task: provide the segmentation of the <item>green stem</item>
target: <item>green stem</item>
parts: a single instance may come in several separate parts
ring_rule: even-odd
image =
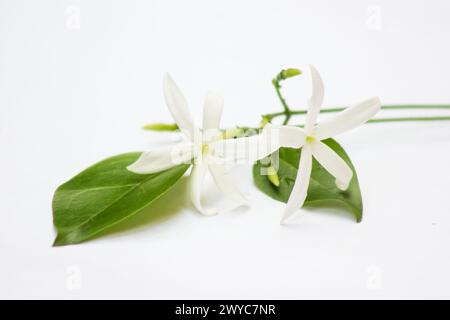
[[[372,119],[366,122],[366,124],[386,123],[389,122],[413,122],[434,121],[443,121],[450,120],[450,116],[435,116],[433,117],[402,117],[384,118]],[[258,132],[258,128],[246,128],[251,134],[252,135]],[[302,128],[305,126],[301,125],[291,125]],[[242,135],[245,136],[247,135]]]
[[[417,105],[412,104],[410,105],[386,105],[381,107],[382,110],[412,110],[410,109],[419,110],[425,110],[450,109],[450,105],[445,104],[429,105],[421,105],[417,104]],[[341,107],[337,107],[335,108],[331,108],[321,109],[320,113],[329,113],[340,112],[346,109]],[[284,111],[281,112],[271,113],[264,116],[271,119],[286,115]],[[308,112],[305,110],[289,110],[289,116],[296,115],[304,115]]]
[[[404,117],[384,118],[372,119],[366,122],[367,124],[375,123],[398,122],[412,122],[435,121],[446,121],[450,120],[450,116],[433,116],[431,117]],[[259,128],[243,127],[227,130],[223,128],[222,132],[227,135],[223,136],[227,139],[235,138],[245,136],[250,136],[257,133],[259,130]],[[149,129],[155,131],[160,131],[162,130],[157,130]],[[303,127],[301,124],[299,127]],[[173,126],[176,127],[175,123]],[[172,131],[177,131],[175,130],[169,130]]]
[[[294,76],[301,74],[300,70],[294,69],[287,69],[281,71],[272,81],[278,97],[284,109],[282,112],[277,112],[264,115],[263,118],[269,121],[278,117],[285,117],[283,124],[286,125],[293,115],[304,115],[308,112],[305,110],[291,110],[281,92],[281,87],[280,82]],[[432,105],[424,104],[402,104],[400,105],[385,105],[380,108],[383,110],[419,110],[450,109],[450,104],[436,104]],[[415,121],[427,121],[450,120],[450,117],[446,116],[437,116],[435,117],[410,117],[388,118],[371,119],[368,123],[396,122]],[[320,113],[330,113],[343,111],[346,108],[338,107],[330,108],[321,109]],[[293,74],[289,73],[293,70]]]
[[[281,86],[280,82],[289,78],[291,78],[297,76],[301,74],[301,71],[297,69],[291,68],[287,68],[289,69],[284,69],[280,71],[272,81],[272,83],[276,91],[278,97],[284,109],[283,113],[282,113],[285,117],[283,124],[287,124],[289,121],[291,117],[291,111],[289,107],[281,93]],[[271,120],[270,116],[267,118],[270,122]]]
[[[292,114],[285,100],[281,94],[280,89],[281,88],[279,84],[278,85],[274,85],[278,97],[284,109],[284,111],[278,115],[277,116],[281,115],[285,116],[285,120],[284,120],[283,124],[287,124],[288,123],[290,119]],[[275,116],[272,115],[272,116],[267,117],[270,119],[274,118]]]
[[[388,118],[384,118],[372,119],[367,122],[368,123],[374,123],[395,122],[405,122],[426,121],[439,121],[450,120],[450,116],[436,116],[432,117],[408,117]]]
[[[372,119],[366,122],[366,124],[376,123],[397,122],[414,122],[419,121],[417,122],[428,121],[435,121],[450,120],[450,116],[436,116],[434,117],[404,117],[384,118]],[[301,125],[293,125],[295,126],[303,128],[305,126]]]
[[[381,108],[384,109],[389,110],[400,109],[450,109],[450,105],[448,104],[402,104],[400,105],[386,105]]]

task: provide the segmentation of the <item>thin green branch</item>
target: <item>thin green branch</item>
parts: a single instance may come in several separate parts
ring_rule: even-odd
[[[434,121],[446,121],[450,120],[450,116],[436,116],[434,117],[402,117],[384,118],[372,119],[366,122],[366,124],[386,123],[391,122],[413,122]],[[303,125],[292,125],[294,126],[302,128],[305,126]],[[257,132],[257,129],[253,129],[255,130],[251,133]]]
[[[445,121],[450,120],[450,116],[433,116],[431,117],[402,117],[382,118],[372,119],[366,122],[366,124],[386,123],[389,122],[412,122],[433,121]],[[302,125],[293,125],[299,127],[305,127]]]
[[[289,78],[294,77],[301,74],[301,71],[297,69],[291,68],[287,69],[284,69],[280,72],[277,75],[272,81],[272,83],[276,91],[278,97],[282,105],[284,110],[282,114],[285,118],[283,124],[287,124],[289,121],[291,117],[291,111],[289,107],[281,93],[281,81],[285,80]],[[272,119],[269,117],[266,118],[270,121]]]
[[[448,104],[402,104],[400,105],[386,105],[382,106],[382,109],[389,110],[395,110],[402,109],[400,110],[407,109],[426,109],[430,110],[433,109],[450,109],[450,105]]]
[[[366,122],[367,124],[371,124],[393,122],[413,122],[436,121],[450,121],[450,116],[433,116],[429,117],[423,116],[425,117],[404,117],[382,118],[372,119]],[[229,139],[241,137],[250,136],[258,133],[261,128],[241,127],[230,129],[221,129],[224,135],[224,139]],[[174,130],[161,130],[147,129],[144,125],[144,129],[156,131],[176,131]],[[298,127],[303,127],[302,125],[298,125]],[[176,125],[172,125],[175,127]]]
[[[291,110],[281,92],[281,87],[280,83],[281,81],[301,74],[301,71],[297,69],[285,69],[280,72],[272,81],[278,97],[283,107],[283,111],[263,115],[264,121],[271,121],[275,118],[280,117],[285,117],[283,124],[286,125],[293,115],[304,115],[308,112],[305,110]],[[450,104],[401,104],[399,105],[385,105],[380,108],[383,110],[423,110],[446,109],[450,110]],[[450,120],[450,117],[444,116],[439,116],[435,117],[412,117],[390,118],[371,119],[368,123],[394,122],[407,121],[427,121]],[[346,109],[342,107],[337,107],[333,108],[329,108],[321,109],[320,113],[330,113],[342,111]]]
[[[402,117],[382,118],[372,119],[366,122],[366,124],[386,123],[389,122],[414,122],[437,121],[450,121],[450,116],[432,116],[428,117],[424,116],[422,117]],[[241,137],[246,136],[250,136],[258,133],[261,129],[260,128],[242,127],[239,129],[241,130],[239,135],[235,135],[233,138]],[[292,125],[298,127],[303,127],[303,125]],[[229,131],[232,132],[233,130],[224,130],[225,132]]]
[[[367,123],[375,123],[396,122],[406,122],[427,121],[443,121],[450,120],[450,116],[436,116],[432,117],[407,117],[387,118],[370,119]]]
[[[441,110],[445,109],[450,110],[450,105],[446,104],[427,105],[419,104],[415,105],[414,103],[409,105],[385,105],[380,108],[383,110],[437,110]],[[329,113],[340,112],[346,109],[342,107],[337,107],[335,108],[326,108],[319,111],[322,113]],[[280,112],[266,114],[265,117],[272,119],[282,116],[285,116],[285,112],[284,111]],[[308,112],[305,110],[290,110],[289,112],[290,116],[295,115],[304,115]]]
[[[285,120],[284,120],[283,124],[287,124],[289,121],[291,117],[291,113],[292,114],[285,100],[282,96],[280,91],[280,87],[279,86],[274,84],[277,95],[284,108],[284,112],[281,113],[281,115],[285,116]],[[271,119],[275,116],[270,116],[267,118]]]

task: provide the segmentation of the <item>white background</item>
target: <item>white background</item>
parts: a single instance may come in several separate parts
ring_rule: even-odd
[[[337,138],[350,155],[358,171],[365,207],[364,222],[356,224],[349,215],[331,210],[314,210],[287,227],[278,225],[284,205],[270,199],[253,187],[249,166],[235,169],[242,189],[251,194],[253,206],[208,218],[198,215],[184,196],[185,180],[148,209],[101,238],[79,245],[51,248],[55,233],[52,223],[51,200],[56,187],[95,161],[123,152],[146,149],[172,141],[172,136],[146,132],[139,129],[147,122],[172,122],[163,100],[161,82],[163,73],[169,70],[186,95],[195,118],[201,120],[203,97],[208,89],[219,89],[225,96],[224,126],[259,124],[259,114],[281,110],[270,80],[280,69],[313,63],[322,74],[326,89],[325,105],[347,105],[377,94],[384,103],[450,103],[450,49],[448,40],[450,5],[449,1],[166,1],[64,1],[0,0],[0,298],[13,298],[391,298],[450,298],[450,167],[450,122],[367,125]],[[309,85],[301,76],[286,83],[283,89],[291,105],[303,108]],[[206,188],[207,200],[218,196],[213,188]],[[155,211],[165,219],[154,219]]]

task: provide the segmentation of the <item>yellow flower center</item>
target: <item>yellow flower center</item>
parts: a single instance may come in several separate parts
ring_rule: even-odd
[[[202,154],[204,157],[208,154],[209,150],[209,145],[207,144],[203,144],[202,147]]]
[[[314,136],[308,136],[307,135],[306,140],[307,143],[311,143],[315,141],[316,140]]]

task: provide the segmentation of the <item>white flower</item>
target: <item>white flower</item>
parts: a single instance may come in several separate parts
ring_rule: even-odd
[[[209,170],[218,188],[228,197],[241,205],[247,205],[248,201],[235,185],[225,165],[224,159],[217,156],[215,151],[217,146],[215,142],[223,138],[219,128],[224,102],[222,96],[212,92],[208,93],[205,99],[202,130],[195,125],[189,112],[187,102],[180,90],[170,76],[166,74],[163,81],[164,96],[168,107],[176,123],[186,139],[177,145],[143,153],[137,161],[129,166],[128,170],[140,174],[149,174],[163,171],[180,164],[194,162],[190,177],[189,186],[191,199],[194,206],[204,215],[213,215],[217,213],[217,209],[213,208],[204,209],[201,202],[201,191],[205,174]],[[234,161],[235,157],[229,152],[230,160]]]
[[[342,190],[347,189],[352,178],[353,172],[343,159],[325,144],[321,141],[365,123],[377,113],[381,107],[380,100],[376,97],[368,99],[360,103],[350,107],[336,115],[326,121],[315,124],[323,102],[324,90],[322,80],[317,70],[313,67],[309,66],[310,73],[312,81],[312,95],[308,101],[308,109],[304,128],[300,128],[292,127],[292,136],[288,139],[292,140],[295,137],[302,146],[301,157],[296,180],[281,221],[282,224],[297,211],[302,207],[306,198],[309,185],[312,166],[312,161],[313,157],[332,175],[336,178],[336,186]],[[285,143],[281,140],[281,146],[289,146],[290,140]]]

